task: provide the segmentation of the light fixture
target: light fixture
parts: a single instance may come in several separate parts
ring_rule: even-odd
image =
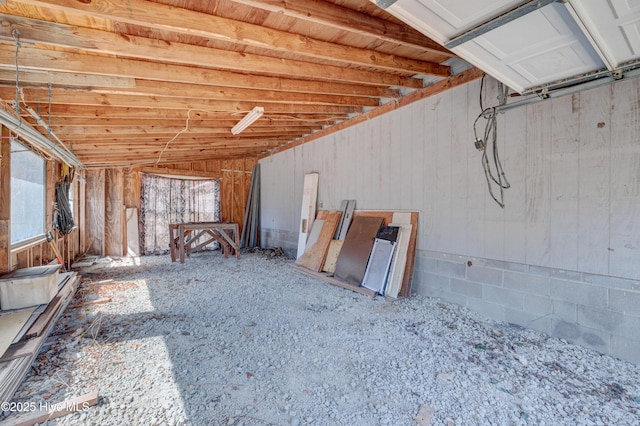
[[[248,127],[261,117],[264,113],[264,107],[254,107],[252,111],[251,111],[231,129],[232,134],[237,135]]]

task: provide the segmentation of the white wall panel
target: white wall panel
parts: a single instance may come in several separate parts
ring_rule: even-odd
[[[413,104],[389,114],[262,160],[262,213],[264,228],[296,231],[304,173],[320,173],[319,192],[325,209],[337,209],[342,199],[357,199],[357,209],[413,209],[421,211],[418,249],[599,274],[639,279],[640,237],[640,78],[527,107],[508,111],[498,117],[499,145],[505,171],[512,186],[505,194],[506,209],[500,209],[488,195],[479,153],[473,146],[472,124],[479,110],[478,101],[479,81]],[[495,104],[495,90],[492,82],[485,103]]]
[[[579,166],[580,184],[578,194],[579,199],[578,222],[578,268],[582,271],[600,274],[608,274],[609,248],[610,185],[610,113],[611,105],[610,86],[599,90],[589,91],[580,93],[580,151]]]
[[[556,100],[551,106],[551,150],[550,165],[551,169],[550,226],[550,266],[574,270],[578,269],[578,200],[579,178],[579,151],[580,145],[579,132],[579,96],[568,96]]]

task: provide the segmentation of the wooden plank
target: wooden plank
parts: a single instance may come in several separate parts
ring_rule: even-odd
[[[97,6],[91,3],[79,3],[73,0],[22,0],[28,3],[49,7],[68,12],[93,16],[98,18],[124,22],[160,30],[196,35],[208,39],[229,42],[287,53],[293,52],[307,61],[318,60],[328,60],[346,65],[356,64],[378,70],[417,74],[437,75],[443,77],[450,75],[449,67],[425,61],[420,61],[381,52],[333,43],[308,37],[302,38],[295,34],[258,25],[186,9],[157,4],[153,4],[140,0],[129,0],[126,5],[117,5],[111,2],[111,7]],[[72,45],[67,47],[80,47],[102,51],[120,47],[126,53],[132,54],[132,50],[123,47],[124,41],[118,42],[115,33],[113,39],[99,35],[102,31],[83,29],[68,26],[71,33],[81,35],[83,39],[69,41]],[[63,43],[70,37],[59,23],[49,28],[40,22],[42,34],[53,31],[61,32],[67,37],[56,37],[57,44]],[[170,52],[170,46],[181,44],[173,43],[169,46],[151,43],[143,44],[136,40],[133,46],[143,46],[152,51],[161,47]],[[38,36],[36,31],[24,31],[21,25],[22,38],[26,40]],[[197,49],[191,49],[183,53],[184,57],[196,56]],[[254,56],[243,51],[243,55],[236,57],[236,62],[241,61],[246,55],[250,57]],[[221,56],[225,59],[219,61],[226,65],[227,56],[216,53],[216,57]],[[126,40],[138,38],[130,35]],[[15,24],[22,23],[16,19]]]
[[[16,336],[25,325],[31,316],[35,308],[29,308],[0,315],[0,356],[2,356],[9,347]]]
[[[316,212],[317,191],[319,175],[318,173],[310,173],[305,175],[304,179],[302,199],[301,216],[299,234],[297,257],[299,258],[305,252],[307,238],[311,228]]]
[[[400,296],[405,297],[410,296],[415,268],[415,264],[417,247],[418,228],[419,218],[419,212],[411,212],[411,223],[412,227],[409,240],[409,245],[407,249],[407,260],[404,272],[402,284],[399,293]]]
[[[392,225],[400,227],[397,241],[396,252],[392,264],[390,272],[389,283],[385,295],[393,298],[397,298],[403,282],[407,260],[408,251],[412,228],[412,224],[401,221],[392,223]]]
[[[345,240],[332,240],[330,243],[324,263],[321,271],[333,274],[335,271],[337,260],[343,244]]]
[[[27,414],[9,418],[4,421],[2,425],[11,426],[30,426],[46,422],[78,411],[85,410],[98,403],[98,390],[93,392],[55,404],[51,404],[51,410],[40,410]]]
[[[323,219],[316,218],[312,226],[311,230],[307,239],[306,244],[305,251],[315,244],[317,242],[325,222]]]
[[[295,262],[299,265],[318,272],[320,271],[324,262],[329,246],[339,222],[342,212],[338,211],[328,211],[326,215],[323,226],[317,241],[305,251],[301,257]]]
[[[41,342],[37,339],[30,339],[25,341],[13,344],[8,348],[0,358],[0,363],[13,360],[21,357],[33,355],[37,351],[40,346]]]
[[[367,70],[316,63],[312,64],[300,60],[270,57],[246,52],[238,52],[177,42],[159,44],[155,40],[130,34],[125,38],[112,32],[33,20],[26,18],[8,17],[3,18],[12,21],[10,25],[0,27],[0,36],[5,38],[10,35],[13,28],[19,29],[22,35],[21,40],[81,50],[97,54],[120,55],[137,59],[163,61],[175,64],[189,65],[261,74],[280,75],[284,77],[292,77],[296,76],[300,78],[317,73],[328,79],[347,81],[351,83],[363,83],[414,88],[421,88],[422,80],[416,78],[393,74],[387,70]],[[449,67],[431,64],[425,61],[415,61],[420,66],[429,68],[439,73],[449,74]],[[59,36],[54,41],[50,35],[53,30]],[[216,61],[210,61],[211,55],[215,55]],[[384,54],[377,50],[376,57]]]
[[[347,200],[347,205],[344,211],[344,215],[341,222],[341,227],[340,232],[337,238],[339,240],[343,240],[345,239],[353,217],[353,213],[355,209],[356,205],[356,200]]]
[[[126,208],[126,230],[127,252],[127,256],[137,257],[140,256],[139,231],[138,208]]]
[[[375,292],[366,288],[358,286],[353,286],[333,277],[324,274],[319,272],[313,271],[303,267],[297,266],[299,265],[292,264],[292,267],[297,271],[325,281],[325,282],[347,289],[369,296],[373,297],[377,296]]]
[[[377,233],[384,220],[382,217],[368,216],[354,216],[352,224],[346,237],[336,265],[335,277],[354,286],[360,286],[365,273],[368,260]]]

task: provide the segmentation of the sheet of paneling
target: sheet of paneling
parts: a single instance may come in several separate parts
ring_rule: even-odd
[[[640,259],[640,91],[634,90],[632,82],[621,82],[613,87],[613,108],[615,113],[611,115],[611,147],[612,153],[611,162],[613,166],[611,170],[611,189],[610,254],[610,267],[609,271],[611,275],[640,279],[640,268],[638,268],[638,259]]]
[[[383,222],[383,218],[379,217],[370,217],[354,216],[351,226],[345,240],[336,265],[335,277],[340,279],[351,285],[358,286],[362,283],[370,253],[373,246],[374,238]]]
[[[580,92],[580,122],[579,126],[580,142],[580,156],[578,165],[580,178],[579,190],[578,227],[578,267],[580,271],[602,274],[608,274],[609,249],[610,187],[610,124],[611,98],[608,92],[610,88]]]

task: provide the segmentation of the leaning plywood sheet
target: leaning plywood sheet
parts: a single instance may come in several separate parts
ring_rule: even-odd
[[[15,338],[20,332],[31,316],[35,308],[30,308],[17,311],[8,312],[0,315],[0,357],[2,356],[12,343]]]
[[[373,246],[375,236],[383,222],[383,217],[354,217],[346,237],[336,265],[335,277],[351,285],[358,286],[362,283],[370,253]]]
[[[345,242],[342,240],[332,240],[330,243],[322,270],[322,271],[330,273],[334,273],[335,271],[337,260],[343,244]]]
[[[319,237],[323,227],[324,223],[324,219],[318,219],[317,217],[313,224],[310,232],[307,239],[305,250],[314,245],[317,241]]]
[[[300,257],[304,252],[306,247],[307,237],[311,230],[311,226],[315,217],[317,196],[317,190],[319,174],[317,173],[305,174],[303,189],[303,193],[301,213],[300,231],[298,245],[297,257]]]
[[[412,224],[392,224],[400,228],[398,234],[396,252],[391,267],[388,287],[384,295],[394,298],[397,298],[402,284],[406,266],[409,243],[412,228]]]
[[[126,208],[126,227],[127,249],[127,256],[134,257],[140,256],[140,249],[138,227],[139,223],[138,218],[138,208]]]
[[[302,256],[295,262],[299,265],[305,267],[313,271],[319,272],[321,269],[329,247],[330,243],[332,240],[342,214],[340,211],[328,211],[323,214],[324,224],[316,242],[306,250]],[[321,217],[319,213],[319,218]]]

